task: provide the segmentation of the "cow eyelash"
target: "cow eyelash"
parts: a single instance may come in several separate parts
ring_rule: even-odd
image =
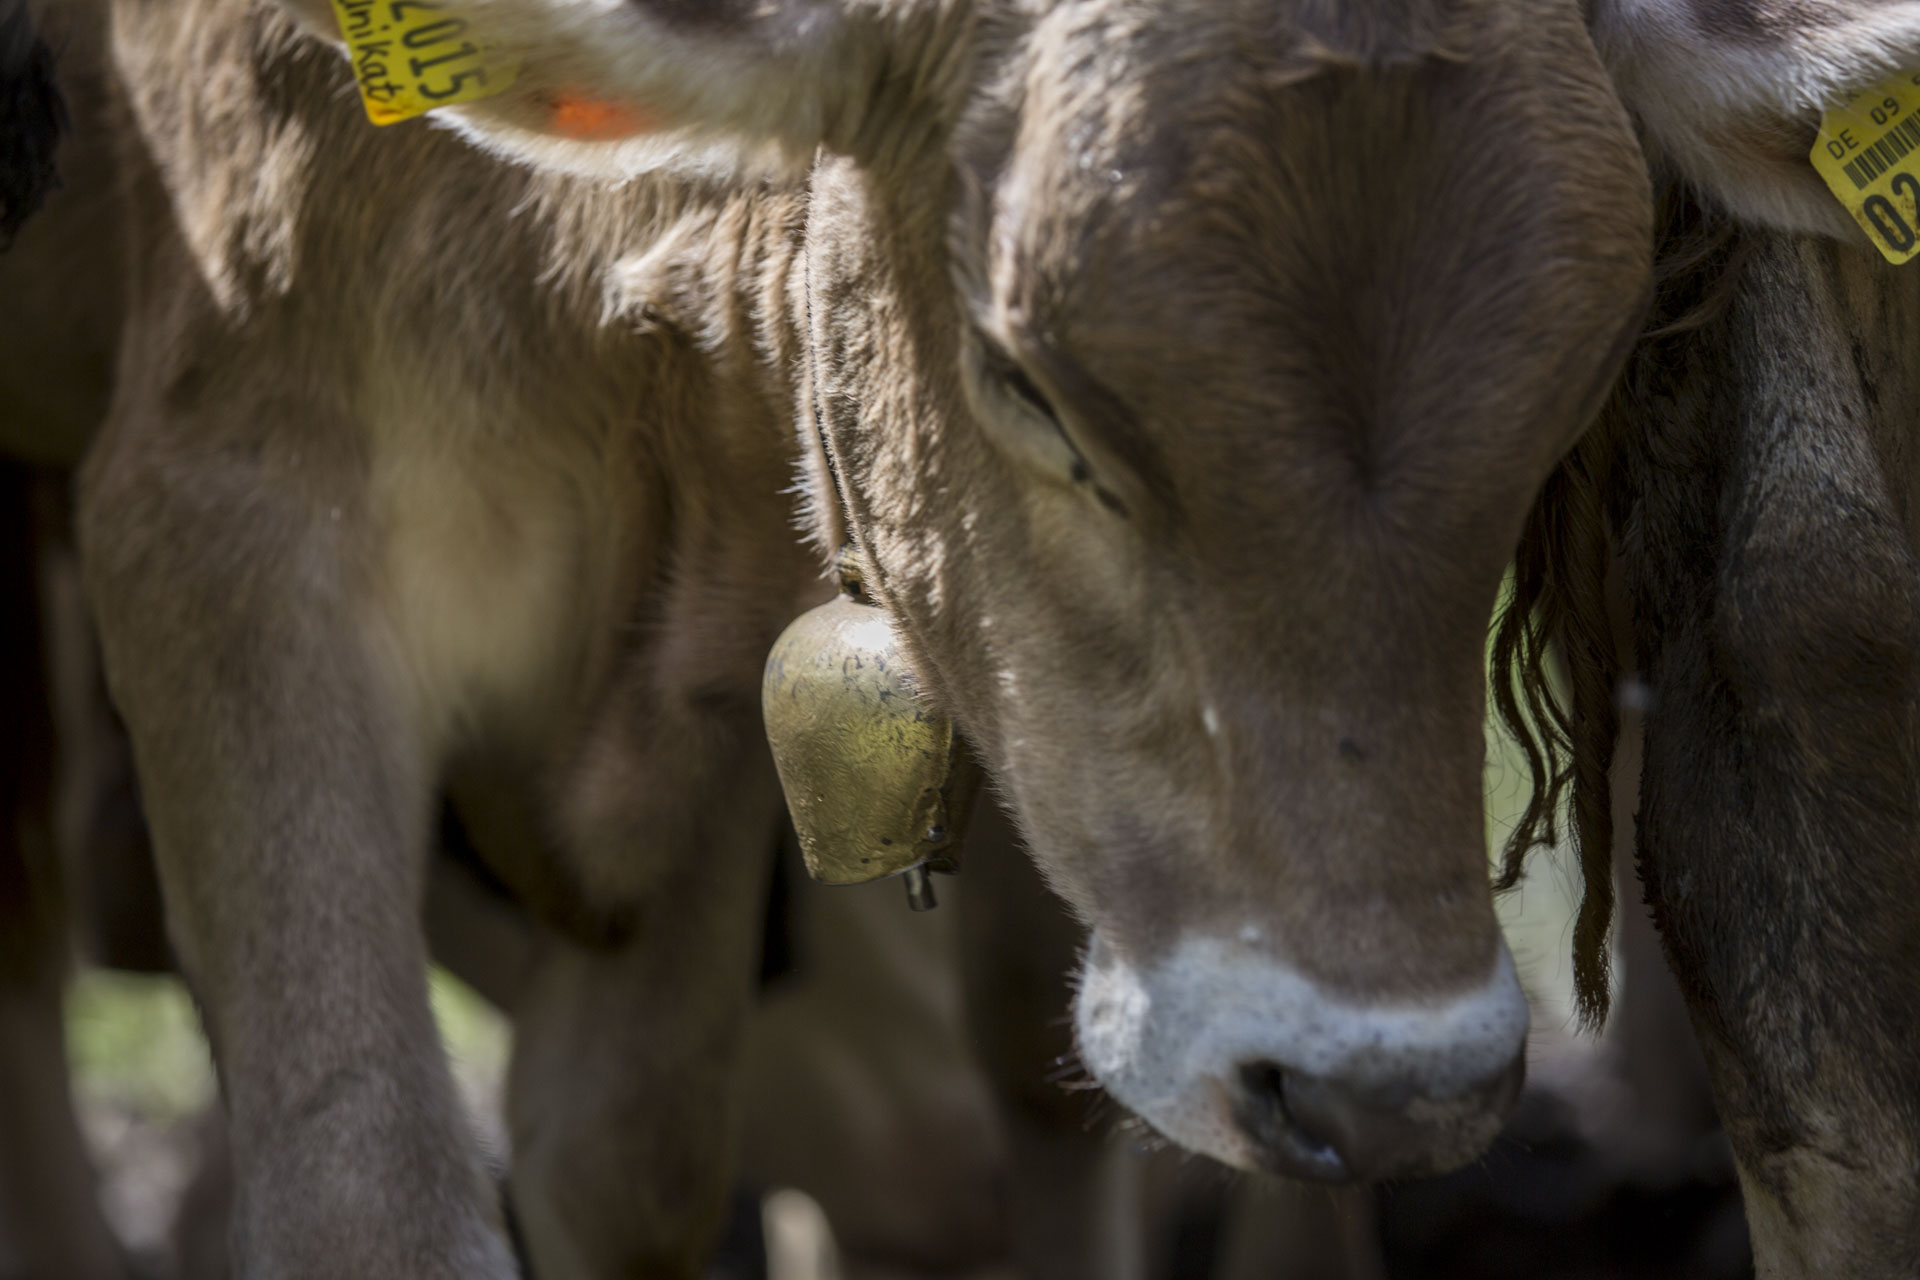
[[[1056,425],[1060,425],[1059,415],[1051,403],[1023,368],[1002,353],[996,353],[989,360],[999,366],[993,370],[1008,390],[1045,418]]]
[[[1023,366],[998,344],[983,334],[976,334],[983,374],[1041,418],[1052,427],[1070,455],[1069,476],[1075,484],[1088,486],[1103,505],[1117,514],[1126,515],[1127,509],[1110,490],[1096,481],[1092,468],[1067,429],[1061,416],[1047,396],[1032,379]]]
[[[1021,365],[999,345],[983,336],[979,339],[983,371],[988,377],[1052,426],[1072,455],[1072,477],[1076,483],[1083,483],[1091,478],[1091,471],[1079,449],[1068,434],[1059,413],[1045,394]]]
[[[1060,423],[1058,412],[1023,367],[998,343],[982,334],[975,334],[983,374],[1053,424]]]

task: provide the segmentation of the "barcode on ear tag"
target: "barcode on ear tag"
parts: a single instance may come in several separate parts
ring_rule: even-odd
[[[1920,72],[1903,72],[1825,111],[1811,157],[1814,166],[1884,256],[1897,265],[1920,255]]]
[[[383,126],[420,115],[437,108],[480,99],[505,90],[516,78],[519,66],[500,60],[475,34],[452,0],[330,0],[349,51],[359,92],[370,121]]]

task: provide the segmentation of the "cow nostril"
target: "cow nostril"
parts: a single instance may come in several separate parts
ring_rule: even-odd
[[[1276,1105],[1284,1107],[1284,1090],[1285,1072],[1279,1065],[1268,1061],[1257,1061],[1241,1065],[1240,1076],[1243,1088],[1254,1097],[1272,1101]]]
[[[1291,1074],[1281,1065],[1265,1059],[1241,1064],[1238,1070],[1242,1098],[1236,1108],[1237,1119],[1278,1173],[1323,1180],[1346,1181],[1351,1175],[1343,1155],[1328,1133],[1303,1119],[1289,1103]]]
[[[1243,1099],[1237,1119],[1277,1172],[1324,1179],[1371,1179],[1442,1171],[1472,1157],[1511,1107],[1524,1080],[1524,1058],[1516,1057],[1512,1063],[1474,1087],[1433,1100],[1411,1079],[1358,1081],[1309,1075],[1266,1060],[1243,1063],[1238,1070]]]
[[[1357,1178],[1373,1176],[1390,1150],[1409,1135],[1395,1121],[1398,1109],[1377,1109],[1363,1104],[1337,1082],[1295,1074],[1287,1077],[1283,1089],[1285,1107],[1300,1128],[1337,1153]]]

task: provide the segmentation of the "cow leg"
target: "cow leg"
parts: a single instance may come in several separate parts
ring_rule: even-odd
[[[0,1224],[6,1244],[27,1276],[83,1280],[112,1280],[125,1272],[102,1209],[69,1089],[62,998],[70,961],[64,896],[52,847],[50,763],[53,749],[26,468],[0,464]]]
[[[1698,1164],[1699,1143],[1719,1128],[1705,1065],[1690,1023],[1685,1001],[1664,958],[1657,928],[1638,888],[1633,833],[1641,777],[1643,718],[1641,711],[1623,707],[1612,775],[1615,829],[1614,867],[1622,917],[1618,929],[1618,992],[1605,1033],[1616,1051],[1619,1074],[1633,1101],[1631,1130],[1607,1135],[1632,1174],[1649,1176]]]
[[[431,793],[410,702],[367,628],[357,569],[367,534],[356,519],[351,456],[329,469],[328,442],[347,436],[338,423],[294,419],[287,403],[227,407],[257,429],[245,448],[222,449],[202,438],[221,428],[208,414],[111,422],[87,474],[79,513],[83,562],[111,686],[132,735],[173,948],[203,1010],[230,1118],[236,1181],[234,1268],[254,1278],[351,1276],[355,1280],[506,1277],[515,1273],[490,1189],[467,1135],[428,1004],[419,904]],[[286,483],[288,448],[299,449],[301,488]]]
[[[746,768],[740,793],[711,807],[698,826],[701,847],[675,859],[638,906],[625,942],[599,949],[549,935],[522,986],[508,1090],[513,1159],[509,1188],[515,1217],[539,1280],[690,1280],[700,1274],[724,1220],[737,1141],[738,1057],[754,990],[768,866],[777,810],[769,764],[757,788]]]
[[[1640,449],[1627,558],[1643,665],[1651,685],[1639,835],[1641,874],[1704,1052],[1717,1104],[1737,1157],[1761,1277],[1912,1277],[1920,1268],[1920,929],[1920,569],[1873,419],[1882,404],[1912,406],[1915,388],[1863,380],[1875,342],[1892,342],[1907,365],[1920,328],[1911,299],[1857,325],[1847,312],[1847,279],[1884,269],[1843,249],[1778,239],[1758,246],[1724,314],[1681,351],[1727,352],[1723,362],[1693,359],[1698,381],[1641,399],[1664,408]]]
[[[1041,881],[1000,808],[983,800],[968,830],[961,942],[965,1005],[975,1051],[1000,1101],[1008,1136],[1008,1229],[1011,1253],[1022,1275],[1050,1280],[1112,1280],[1144,1274],[1138,1162],[1089,1114],[1090,1093],[1068,1089],[1062,1077],[1075,1052],[1068,1011],[1083,933]]]
[[[136,972],[171,973],[175,967],[165,939],[164,913],[129,740],[106,689],[93,622],[86,605],[70,538],[42,555],[59,768],[56,827],[62,874],[85,960],[105,967]],[[70,529],[73,515],[62,503],[58,522]]]

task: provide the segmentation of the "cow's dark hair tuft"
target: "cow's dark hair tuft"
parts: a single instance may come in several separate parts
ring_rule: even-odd
[[[1497,713],[1525,756],[1531,783],[1530,801],[1504,850],[1495,890],[1504,891],[1519,882],[1528,852],[1560,843],[1560,814],[1569,813],[1567,836],[1579,860],[1583,892],[1573,936],[1575,998],[1580,1020],[1592,1030],[1604,1022],[1610,1002],[1609,943],[1615,901],[1613,801],[1610,774],[1619,724],[1617,689],[1626,666],[1615,642],[1606,586],[1613,559],[1615,475],[1623,447],[1631,447],[1623,398],[1631,395],[1629,379],[1624,381],[1592,427],[1552,473],[1529,513],[1516,554],[1512,592],[1496,621],[1490,659],[1490,685]],[[1655,299],[1637,359],[1661,359],[1645,346],[1676,342],[1720,313],[1744,259],[1743,244],[1729,222],[1670,181],[1660,197]]]
[[[1614,904],[1610,771],[1618,726],[1614,691],[1620,668],[1608,614],[1606,580],[1611,554],[1604,500],[1607,453],[1592,430],[1552,474],[1530,513],[1516,557],[1512,593],[1494,628],[1491,684],[1496,710],[1525,755],[1532,785],[1528,805],[1506,846],[1496,888],[1503,891],[1518,883],[1528,851],[1560,841],[1559,816],[1571,801],[1570,835],[1581,866],[1583,893],[1574,933],[1574,976],[1577,1004],[1582,1020],[1595,1027],[1605,1018],[1609,990],[1608,939]],[[1555,688],[1554,658],[1564,673],[1565,694]]]

